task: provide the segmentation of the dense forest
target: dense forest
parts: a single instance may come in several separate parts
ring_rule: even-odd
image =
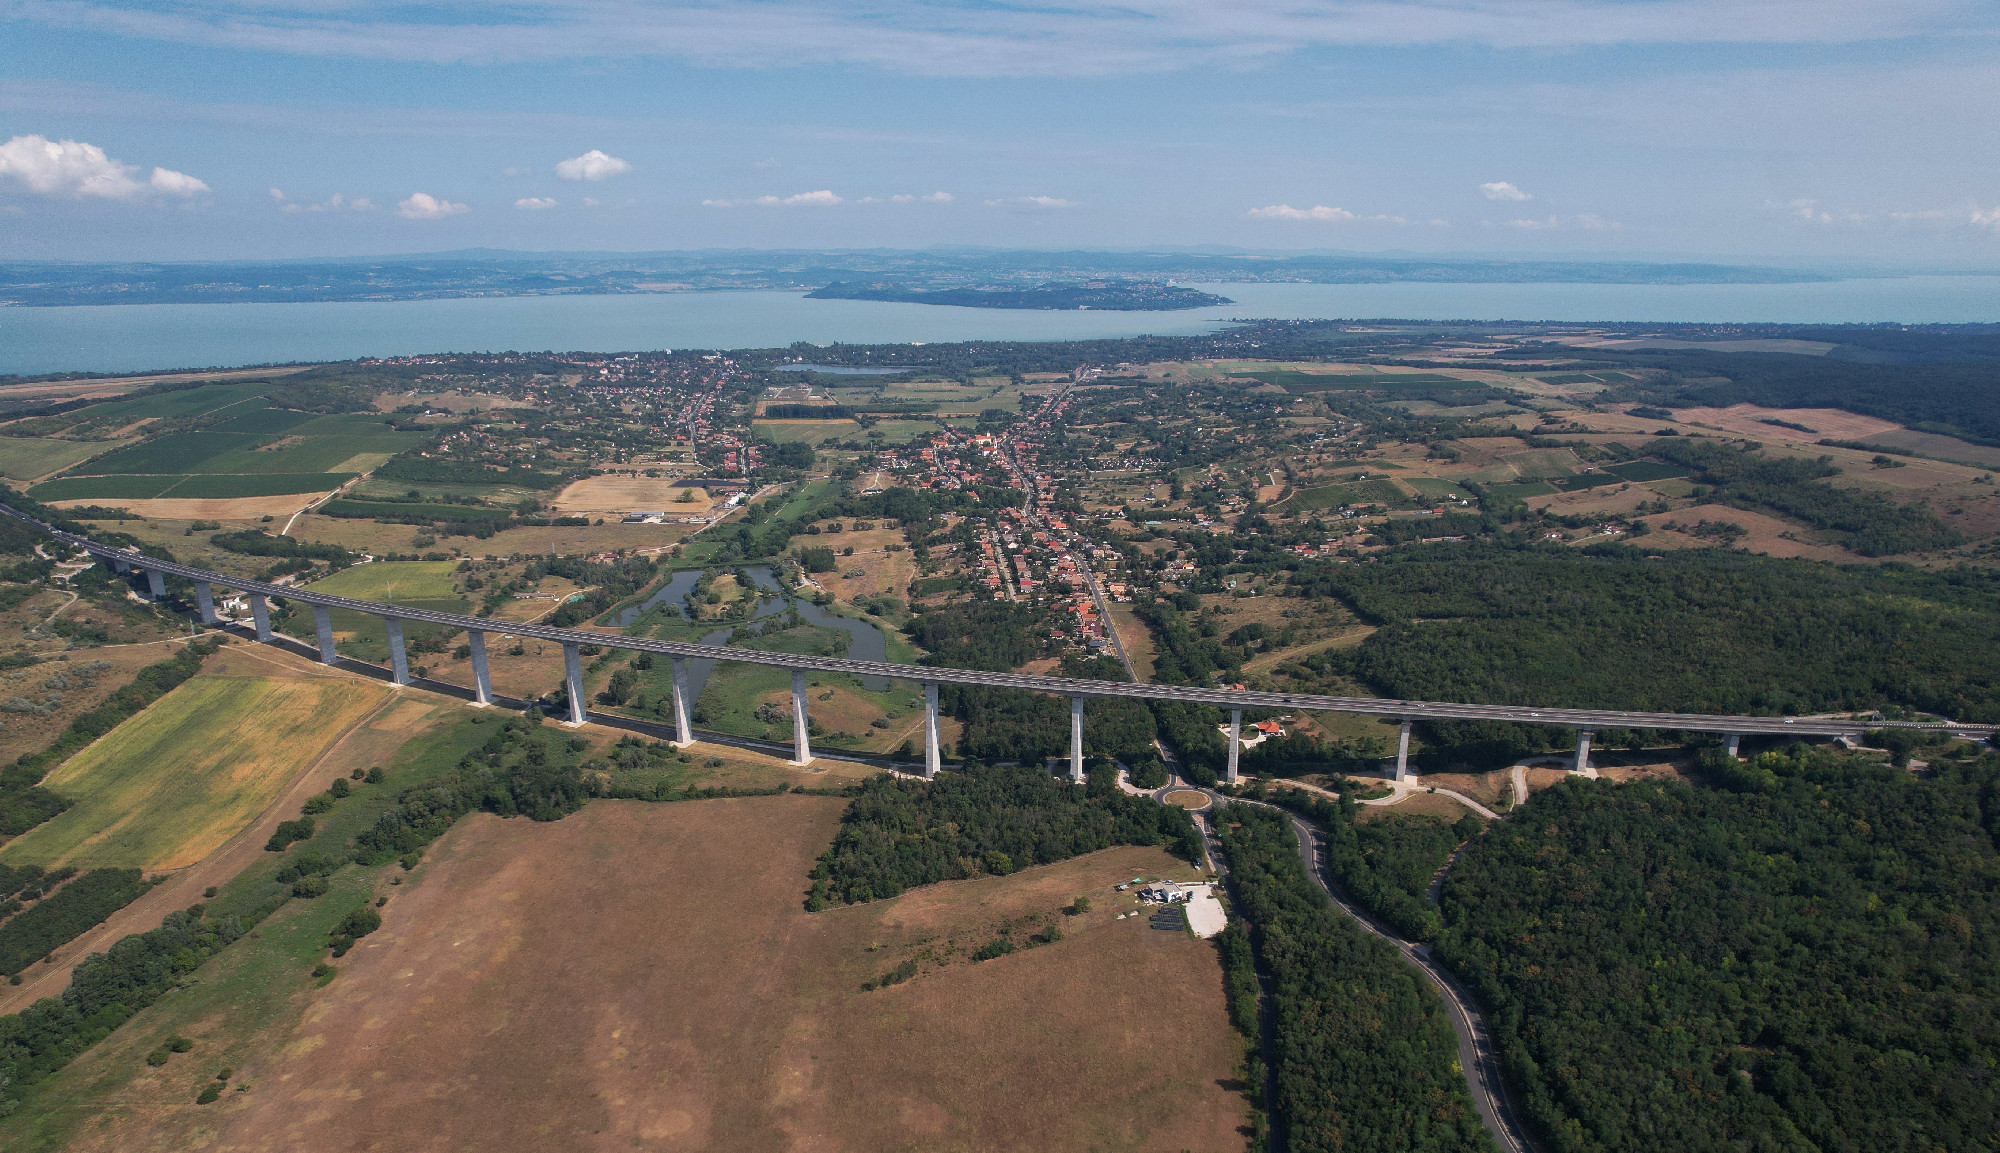
[[[1233,897],[1251,927],[1255,951],[1270,979],[1274,1030],[1272,1063],[1277,1129],[1291,1153],[1361,1150],[1484,1153],[1493,1147],[1474,1110],[1458,1066],[1455,1035],[1436,993],[1390,944],[1368,934],[1331,903],[1306,875],[1289,821],[1277,810],[1242,804],[1230,806],[1222,829]]]
[[[1109,770],[1095,770],[1082,790],[1037,768],[973,767],[923,782],[880,775],[852,788],[840,831],[814,868],[806,908],[890,898],[919,885],[989,874],[1004,875],[1030,865],[1047,864],[1117,845],[1160,845],[1190,861],[1202,859],[1200,836],[1184,810],[1120,792]]]
[[[1295,789],[1275,789],[1259,784],[1237,790],[1232,794],[1284,807],[1312,821],[1322,830],[1323,863],[1329,877],[1337,886],[1405,940],[1421,942],[1435,940],[1444,924],[1428,893],[1431,884],[1457,847],[1480,834],[1483,822],[1469,813],[1455,823],[1433,816],[1377,810],[1372,820],[1361,820],[1361,807],[1346,796],[1334,801]]]
[[[1324,687],[1350,677],[1394,698],[1727,714],[1790,715],[1899,705],[1974,723],[2000,719],[2000,686],[1990,654],[2000,649],[2000,574],[1975,570],[1921,571],[1893,565],[1839,567],[1700,549],[1653,558],[1629,547],[1597,546],[1583,553],[1533,547],[1465,544],[1411,548],[1363,564],[1312,566],[1298,577],[1303,592],[1336,596],[1380,628],[1357,648],[1309,657],[1303,664]],[[1427,725],[1426,767],[1491,761],[1568,742],[1568,733],[1497,724],[1457,722]],[[1621,734],[1600,734],[1601,743],[1616,744]]]
[[[1516,819],[1493,827],[1460,857],[1441,893],[1447,929],[1437,948],[1487,1005],[1508,1074],[1552,1153],[1739,1150],[1913,1153],[2000,1149],[2000,851],[2000,755],[1932,762],[1932,779],[1802,746],[1762,755],[1725,775],[1723,790],[1665,782],[1572,781],[1535,797]]]

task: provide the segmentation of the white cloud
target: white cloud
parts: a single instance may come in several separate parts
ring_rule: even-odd
[[[765,170],[774,169],[781,167],[781,163],[775,159],[766,159],[757,161],[752,164],[753,168]]]
[[[823,189],[782,197],[771,195],[760,196],[748,202],[760,206],[833,206],[843,203],[843,199],[832,191]]]
[[[700,202],[703,207],[720,207],[722,208],[731,207],[737,202],[727,199],[705,199]]]
[[[348,199],[339,193],[332,194],[326,201],[317,203],[304,203],[293,201],[280,189],[273,187],[267,190],[285,213],[327,213],[345,211],[373,211],[376,206],[367,198]]]
[[[527,167],[508,167],[503,169],[503,175],[510,177],[521,177],[531,175],[533,170]]]
[[[540,197],[528,197],[519,199],[514,202],[515,209],[536,211],[552,209],[559,206],[559,202],[552,198]]]
[[[1822,226],[1927,226],[1948,228],[1965,227],[2000,231],[2000,206],[1990,210],[1981,208],[1975,203],[1968,208],[1948,209],[1933,208],[1874,211],[1823,208],[1817,199],[1801,198],[1770,207],[1780,207],[1799,220]]]
[[[1486,199],[1496,201],[1524,201],[1533,199],[1532,195],[1522,190],[1510,182],[1499,181],[1479,184],[1480,191]]]
[[[397,211],[400,216],[413,220],[433,220],[467,212],[467,205],[437,198],[421,192],[417,192],[399,202]]]
[[[159,194],[187,199],[211,190],[199,179],[177,171],[154,167],[148,180],[140,181],[137,167],[111,158],[99,146],[71,140],[51,141],[39,135],[21,135],[0,144],[0,174],[39,195],[62,198],[137,201]]]
[[[599,206],[601,202],[597,199],[592,197],[584,197],[581,203],[584,208],[594,208]]]
[[[1578,229],[1588,231],[1615,231],[1623,229],[1622,223],[1608,219],[1596,214],[1582,214],[1569,218],[1551,215],[1543,219],[1518,219],[1507,222],[1509,227],[1527,231],[1540,231],[1566,229]]]
[[[578,181],[600,181],[629,172],[633,166],[623,159],[611,156],[600,150],[593,149],[581,155],[555,164],[555,174],[564,179]]]
[[[1040,195],[1033,196],[1020,196],[986,200],[984,204],[990,207],[1010,206],[1043,209],[1074,207],[1076,202],[1066,199]]]
[[[1245,215],[1253,219],[1296,221],[1339,222],[1358,221],[1402,225],[1411,223],[1407,218],[1392,214],[1360,215],[1339,207],[1319,205],[1303,209],[1286,204],[1278,204],[1249,210]],[[1429,224],[1441,226],[1449,223],[1441,220],[1430,220]]]
[[[1321,205],[1306,209],[1299,209],[1286,204],[1279,204],[1249,210],[1246,214],[1250,218],[1304,221],[1349,221],[1357,219],[1357,215],[1342,208]]]

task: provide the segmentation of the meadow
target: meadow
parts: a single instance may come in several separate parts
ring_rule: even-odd
[[[28,481],[72,465],[106,449],[106,444],[44,437],[0,437],[0,475],[15,480]]]
[[[893,901],[810,915],[800,909],[799,883],[832,833],[843,804],[838,798],[787,796],[660,805],[602,801],[551,825],[473,815],[433,848],[409,885],[390,890],[382,928],[355,947],[325,990],[307,990],[257,1042],[228,1050],[247,1093],[231,1094],[197,1122],[157,1109],[149,1119],[114,1115],[79,1148],[165,1148],[160,1135],[191,1136],[197,1123],[222,1147],[283,1147],[336,1131],[358,1146],[392,1144],[420,1131],[451,1147],[517,1140],[521,1133],[664,1149],[767,1150],[809,1134],[823,1150],[1213,1148],[1240,1146],[1243,1099],[1226,1088],[1242,1049],[1226,1018],[1212,946],[1101,911],[1068,918],[1056,912],[1080,892],[1109,893],[1113,881],[1177,868],[1160,850],[1117,849],[1011,876],[929,888]],[[979,963],[969,955],[1000,933],[1060,921],[1063,940]],[[886,989],[863,989],[907,961],[916,976]],[[206,1071],[222,1048],[193,1033]],[[303,936],[274,925],[265,938]]]
[[[362,715],[380,704],[387,690],[368,682],[203,675],[185,683],[54,770],[43,785],[74,802],[68,810],[0,847],[0,862],[83,867],[125,866],[177,870],[203,858],[258,816],[295,777]]]

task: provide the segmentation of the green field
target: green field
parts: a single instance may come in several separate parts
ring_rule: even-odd
[[[309,587],[312,591],[377,602],[398,603],[459,597],[452,576],[457,561],[381,561],[350,567],[313,583]]]
[[[386,690],[370,683],[202,675],[178,687],[52,771],[43,784],[74,803],[71,808],[0,847],[0,862],[179,869],[201,859],[253,820],[320,752],[385,696]]]
[[[1688,469],[1682,466],[1653,461],[1635,461],[1611,466],[1605,469],[1625,480],[1635,482],[1645,482],[1686,476]]]
[[[119,417],[134,421],[149,418],[169,418],[211,413],[258,397],[277,386],[269,380],[212,384],[90,406],[65,415],[83,421],[94,421],[107,417]]]
[[[208,457],[256,443],[261,439],[256,434],[208,432],[176,433],[108,454],[94,463],[91,470],[93,474],[146,474],[189,473]]]
[[[1453,499],[1466,498],[1467,494],[1452,481],[1440,478],[1411,478],[1405,482],[1421,496],[1432,499]]]
[[[360,599],[461,614],[470,612],[471,600],[455,592],[451,577],[455,561],[376,562],[345,569],[309,586],[311,590]],[[379,616],[336,608],[329,613],[333,630],[345,636],[337,644],[341,654],[383,665],[389,661],[386,623]],[[404,622],[406,650],[413,665],[429,660],[414,650],[416,642],[433,635],[455,636],[457,630],[419,622]],[[283,632],[312,643],[316,634],[312,614],[302,610],[289,617],[281,627]]]
[[[190,1104],[196,1089],[224,1066],[240,1069],[269,1054],[265,1039],[297,1016],[315,982],[310,970],[326,957],[330,930],[343,916],[369,899],[386,872],[401,874],[394,864],[377,869],[345,867],[332,874],[328,893],[315,900],[289,900],[251,933],[212,958],[179,991],[153,1004],[48,1080],[13,1092],[23,1104],[0,1121],[0,1148],[52,1153],[69,1145],[82,1126],[103,1123],[102,1104],[125,1110],[136,1095],[164,1105],[162,1124],[180,1124],[187,1148],[206,1143],[199,1131],[213,1119]],[[420,732],[387,761],[390,777],[387,786],[357,786],[356,793],[319,819],[321,840],[335,846],[371,826],[404,789],[448,771],[490,737],[494,727],[483,717]],[[224,885],[207,904],[210,917],[254,917],[291,888],[271,879],[295,854],[264,854],[264,859]],[[198,1037],[197,1049],[156,1070],[143,1059],[166,1036]]]
[[[1400,503],[1409,499],[1395,483],[1384,479],[1325,486],[1300,491],[1284,503],[1288,507],[1313,510],[1337,507],[1343,505],[1378,503]]]
[[[0,474],[15,480],[31,480],[84,460],[106,448],[106,444],[50,438],[0,438]]]
[[[758,438],[775,444],[792,443],[806,443],[816,447],[831,440],[842,440],[861,435],[861,426],[852,419],[828,421],[772,421],[758,420],[753,422],[753,432]]]
[[[186,477],[178,475],[156,475],[148,476],[127,475],[60,478],[30,488],[28,495],[37,500],[108,499],[146,499],[156,497]]]
[[[1535,481],[1524,483],[1492,485],[1489,490],[1492,495],[1504,499],[1523,499],[1535,496],[1547,495],[1557,491],[1555,487],[1545,482]]]
[[[211,431],[230,433],[246,433],[264,435],[280,434],[315,419],[315,414],[265,407],[251,408],[246,405],[242,415],[234,416],[213,426]]]
[[[1427,392],[1452,391],[1487,388],[1484,384],[1432,373],[1401,373],[1397,374],[1357,373],[1326,374],[1282,370],[1245,373],[1241,374],[1269,384],[1273,384],[1295,393],[1327,391],[1416,391]]]
[[[206,499],[295,495],[331,491],[358,475],[348,471],[281,475],[199,475],[188,477],[164,495],[181,499]]]

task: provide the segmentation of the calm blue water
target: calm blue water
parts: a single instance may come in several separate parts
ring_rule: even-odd
[[[1367,285],[1209,284],[1192,286],[1231,297],[1234,304],[1172,313],[995,310],[885,302],[809,300],[797,292],[762,291],[340,303],[91,306],[59,308],[0,308],[0,373],[188,368],[445,352],[524,350],[634,351],[681,347],[725,348],[782,347],[801,340],[818,344],[1070,339],[1210,332],[1233,318],[1336,318],[1491,319],[1576,321],[1959,322],[2000,320],[2000,276],[1869,278],[1800,285],[1404,284]]]
[[[847,656],[857,660],[886,661],[886,636],[872,622],[840,616],[804,599],[793,602],[801,617],[811,624],[843,630],[851,636]],[[674,573],[667,584],[641,603],[622,610],[617,622],[629,626],[648,610],[661,605],[671,606],[684,620],[690,616],[687,599],[703,570],[685,570]],[[698,700],[717,662],[711,659],[691,658],[688,669],[690,701]],[[755,585],[768,595],[780,592],[771,567],[760,565],[745,569]],[[787,605],[782,596],[767,595],[751,618],[754,622],[785,612]],[[723,646],[735,630],[731,627],[708,632],[698,643],[710,646]],[[860,677],[864,689],[884,692],[890,685],[888,677]]]

